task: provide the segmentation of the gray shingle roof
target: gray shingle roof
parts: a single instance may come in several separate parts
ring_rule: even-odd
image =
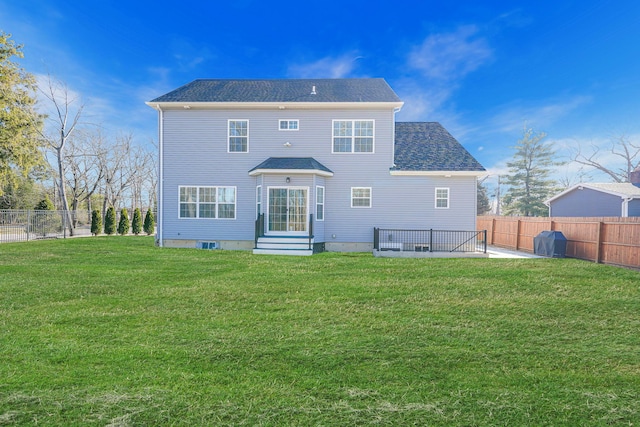
[[[182,102],[186,103],[195,102],[402,102],[383,78],[368,78],[366,79],[293,79],[257,80],[198,79],[149,102]],[[315,85],[315,95],[311,94]]]
[[[397,122],[395,133],[395,167],[391,170],[400,171],[485,171],[484,167],[445,129],[438,122]]]
[[[284,170],[315,170],[332,173],[332,171],[322,164],[313,158],[277,157],[271,157],[266,160],[249,171],[249,172],[261,169]]]
[[[601,190],[605,192],[617,195],[628,197],[636,198],[640,198],[640,187],[635,186],[631,183],[587,183],[583,184],[578,184],[597,190]]]

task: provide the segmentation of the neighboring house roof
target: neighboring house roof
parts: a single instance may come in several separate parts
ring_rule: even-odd
[[[640,199],[640,187],[630,183],[582,183],[575,185],[543,202],[548,205],[555,200],[574,190],[582,188],[586,188],[620,197],[625,199],[629,198],[636,199]]]
[[[436,122],[396,122],[395,127],[395,166],[390,170],[401,172],[435,171],[466,172],[470,171],[482,173],[485,169],[443,126]]]
[[[313,102],[387,102],[398,103],[402,102],[383,78],[367,78],[365,79],[291,79],[257,80],[205,79],[198,79],[149,102],[148,104],[172,102],[182,103],[201,102]]]
[[[285,172],[294,173],[303,173],[314,172],[321,175],[328,176],[333,176],[333,172],[325,166],[313,158],[309,157],[305,158],[285,157],[271,157],[266,160],[249,171],[250,176],[262,173],[273,172],[277,171],[279,173]]]

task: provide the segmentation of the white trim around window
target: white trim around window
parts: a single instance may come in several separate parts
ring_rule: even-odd
[[[372,191],[371,187],[351,187],[351,208],[371,208],[372,204]]]
[[[262,187],[263,186],[259,185],[256,188],[256,219],[262,212]]]
[[[299,120],[297,119],[280,119],[279,122],[278,129],[281,131],[298,131],[299,129]]]
[[[236,220],[236,187],[232,186],[179,186],[178,197],[178,218],[183,219],[209,219]]]
[[[325,194],[325,188],[322,186],[316,186],[316,214],[315,221],[324,221],[324,216]]]
[[[449,188],[439,187],[441,188],[435,188],[435,209],[448,209],[450,205],[450,192]]]
[[[227,146],[228,153],[249,153],[249,119],[228,119]]]
[[[361,154],[372,154],[375,150],[375,120],[369,119],[361,119],[359,120],[332,120],[332,153],[337,154],[348,154],[352,153]]]

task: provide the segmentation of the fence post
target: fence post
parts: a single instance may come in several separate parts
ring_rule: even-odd
[[[429,252],[433,252],[433,229],[430,229],[429,246]]]
[[[596,254],[594,262],[599,263],[601,262],[601,256],[602,234],[602,230],[604,223],[602,222],[598,222],[598,224],[596,232]]]
[[[496,217],[492,218],[491,229],[491,243],[489,244],[493,245],[494,243],[495,237],[495,233]]]
[[[379,250],[379,228],[374,227],[374,240],[373,244],[374,246],[374,250]]]
[[[487,253],[487,229],[483,230],[484,236],[484,248],[483,253]]]
[[[516,235],[515,248],[516,251],[519,250],[520,238],[521,225],[521,221],[519,218],[517,221]]]

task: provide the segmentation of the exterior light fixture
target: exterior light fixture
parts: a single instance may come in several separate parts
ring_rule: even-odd
[[[290,183],[290,177],[286,177],[285,181],[287,182],[285,183]]]

